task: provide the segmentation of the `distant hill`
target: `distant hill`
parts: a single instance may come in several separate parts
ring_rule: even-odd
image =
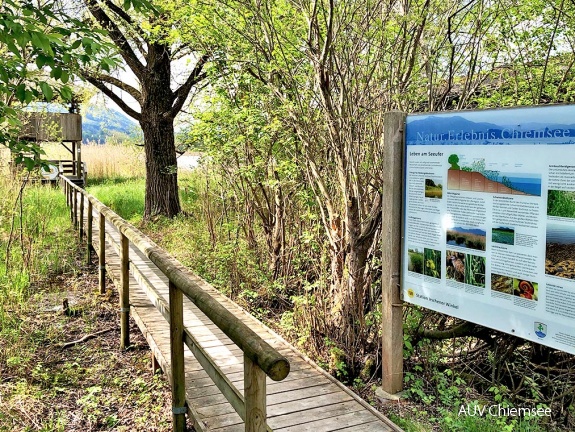
[[[448,230],[459,232],[457,233],[472,234],[482,236],[486,236],[486,231],[479,229],[468,229],[461,227],[456,227],[458,226],[451,228]]]
[[[101,144],[105,143],[107,138],[113,135],[124,134],[128,137],[132,137],[142,133],[138,124],[122,113],[105,107],[89,106],[85,112],[82,112],[82,121],[83,143],[97,143]]]

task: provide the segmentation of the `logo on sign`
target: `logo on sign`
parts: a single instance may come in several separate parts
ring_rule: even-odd
[[[408,296],[411,298],[415,297],[414,296],[414,290],[410,288],[407,291]]]
[[[547,325],[543,323],[539,322],[534,322],[534,326],[535,334],[540,338],[544,338],[547,334]]]

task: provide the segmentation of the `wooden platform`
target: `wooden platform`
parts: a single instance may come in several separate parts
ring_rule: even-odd
[[[268,423],[274,431],[320,432],[325,431],[401,431],[398,427],[281,338],[203,280],[197,276],[197,283],[289,360],[292,370],[284,381],[278,382],[267,379],[267,403]],[[158,309],[168,304],[168,281],[158,268],[138,250],[130,245],[130,313],[146,338],[155,357],[165,373],[170,377],[170,358],[169,325]],[[244,423],[186,347],[185,356],[185,365],[188,413],[197,431],[244,431]],[[230,380],[239,390],[243,391],[243,354],[197,307],[184,296],[184,324],[196,337],[204,349],[212,355]],[[106,267],[108,276],[119,286],[120,274],[119,250],[120,236],[113,225],[107,223]],[[98,240],[98,226],[94,222],[93,243],[97,250]]]

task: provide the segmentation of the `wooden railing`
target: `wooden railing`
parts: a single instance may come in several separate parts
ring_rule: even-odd
[[[190,272],[181,263],[161,249],[146,236],[91,195],[62,176],[61,181],[70,211],[71,221],[79,231],[80,241],[86,233],[87,260],[91,260],[93,213],[97,211],[99,227],[99,287],[101,292],[105,292],[106,236],[106,221],[115,226],[120,234],[120,323],[121,329],[120,346],[122,350],[129,346],[129,246],[130,242],[154,263],[169,280],[169,304],[162,298],[156,297],[153,302],[170,325],[173,431],[185,430],[185,415],[187,411],[185,396],[184,342],[203,368],[245,423],[245,431],[260,432],[271,430],[266,422],[266,375],[276,382],[287,378],[290,368],[289,361],[194,282]],[[183,294],[191,301],[243,351],[244,361],[244,395],[235,387],[183,323]],[[86,226],[84,230],[84,209],[87,200]],[[139,271],[134,267],[133,272]]]

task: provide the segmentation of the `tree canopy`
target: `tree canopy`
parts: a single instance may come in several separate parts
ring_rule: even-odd
[[[70,101],[73,95],[72,80],[79,66],[98,65],[109,68],[115,67],[116,61],[109,51],[110,46],[103,38],[105,33],[88,28],[83,21],[68,14],[57,1],[48,1],[35,6],[32,2],[16,0],[5,0],[0,7],[0,114],[0,142],[11,150],[17,163],[24,163],[30,170],[40,163],[41,150],[35,144],[18,140],[20,125],[20,112],[23,107],[37,100],[51,101],[55,99]]]

